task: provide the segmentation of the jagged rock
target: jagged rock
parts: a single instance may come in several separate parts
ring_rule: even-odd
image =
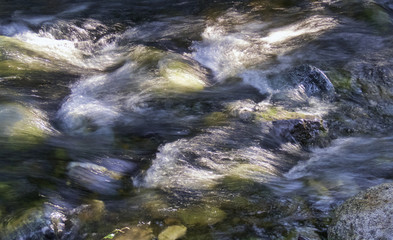
[[[273,130],[272,128],[273,133],[283,138],[288,141],[297,142],[304,146],[319,144],[321,135],[327,132],[327,128],[326,123],[321,120],[292,119],[290,120],[283,120],[273,121]]]
[[[303,88],[305,93],[308,97],[312,96],[317,97],[321,97],[324,99],[331,99],[334,95],[335,90],[333,85],[327,76],[319,69],[313,66],[309,65],[302,65],[297,67],[290,73],[290,77],[295,84],[297,84],[297,88]]]
[[[386,183],[368,189],[349,199],[336,209],[332,223],[328,230],[328,239],[334,240],[381,239],[392,239],[393,227],[393,183]]]

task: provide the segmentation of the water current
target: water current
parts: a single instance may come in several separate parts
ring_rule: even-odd
[[[393,57],[393,2],[386,0],[300,0],[250,0],[242,1],[144,0],[108,1],[40,0],[0,0],[0,239],[290,239],[327,239],[327,233],[333,210],[345,200],[366,188],[393,180]]]

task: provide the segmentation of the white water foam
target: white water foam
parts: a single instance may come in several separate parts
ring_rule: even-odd
[[[183,189],[204,190],[211,189],[226,176],[230,176],[245,179],[251,179],[258,182],[267,182],[281,174],[279,168],[288,164],[286,159],[276,153],[257,145],[248,137],[244,136],[239,139],[235,140],[229,131],[232,130],[223,128],[224,129],[215,129],[208,133],[199,135],[191,139],[183,139],[163,145],[143,179],[138,184],[145,187],[149,187],[167,189]],[[300,151],[299,147],[284,144],[281,150],[295,153]],[[242,134],[237,132],[238,136]]]
[[[227,78],[234,77],[242,77],[246,83],[253,85],[264,93],[269,90],[269,86],[255,73],[249,73],[256,69],[265,69],[260,66],[267,67],[278,59],[272,56],[282,56],[288,53],[294,49],[302,46],[308,39],[312,39],[322,34],[336,26],[339,23],[331,17],[321,16],[313,16],[301,21],[288,25],[273,29],[269,29],[271,24],[255,20],[247,22],[246,17],[235,16],[239,23],[231,29],[224,25],[227,20],[219,19],[218,23],[207,26],[202,35],[202,41],[194,43],[192,47],[193,52],[191,56],[205,66],[210,68],[218,81],[223,81]],[[291,41],[302,37],[302,40],[291,43]],[[274,64],[275,69],[277,64]]]

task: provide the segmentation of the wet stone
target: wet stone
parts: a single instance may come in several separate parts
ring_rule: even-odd
[[[126,187],[123,183],[123,179],[127,174],[131,174],[136,168],[136,164],[131,162],[127,162],[119,159],[115,159],[107,158],[109,159],[98,160],[94,163],[88,162],[72,162],[67,166],[68,172],[68,177],[73,183],[93,192],[106,195],[117,195],[119,191]]]
[[[177,214],[181,219],[184,224],[188,226],[196,226],[213,225],[224,220],[226,217],[226,213],[222,210],[218,208],[211,206],[200,206],[196,207],[193,207],[185,209],[178,210]]]
[[[72,225],[68,220],[66,214],[60,209],[54,206],[47,204],[43,207],[38,207],[29,209],[25,211],[20,216],[9,221],[5,227],[1,229],[0,234],[5,239],[67,239],[72,233]]]
[[[329,79],[324,73],[324,72],[317,68],[313,66],[309,65],[303,65],[298,67],[297,67],[289,74],[292,81],[298,84],[297,87],[303,88],[308,97],[320,97],[324,99],[333,99],[335,90],[333,85]]]
[[[363,94],[364,97],[369,100],[373,100],[379,102],[388,101],[393,99],[393,83],[390,81],[393,77],[393,72],[391,64],[386,64],[362,63],[353,67],[354,69],[352,74],[357,86]]]
[[[146,226],[132,226],[130,227],[125,227],[120,229],[116,229],[111,233],[104,237],[103,239],[126,240],[134,239],[137,240],[150,240],[154,239],[153,231],[150,227]]]
[[[158,240],[175,240],[185,236],[187,229],[185,226],[181,225],[174,225],[168,227],[158,235]]]
[[[386,183],[368,189],[349,199],[336,209],[334,218],[328,231],[328,238],[332,240],[379,239],[391,239],[393,231],[393,183]]]
[[[14,144],[12,148],[17,148],[21,150],[31,145],[35,145],[40,143],[48,136],[52,133],[51,127],[47,121],[45,114],[39,110],[32,107],[28,106],[15,102],[10,102],[4,103],[0,102],[0,138],[5,137],[9,144]]]
[[[327,131],[328,130],[325,122],[321,120],[316,120],[294,119],[289,120],[283,120],[273,121],[273,127],[272,132],[276,135],[281,137],[287,141],[299,143],[303,146],[316,145],[323,143],[322,138]]]

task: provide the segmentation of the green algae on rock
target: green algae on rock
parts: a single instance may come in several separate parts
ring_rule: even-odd
[[[198,91],[203,90],[206,86],[206,77],[203,71],[200,70],[194,63],[194,66],[181,59],[174,59],[169,58],[159,61],[159,70],[161,75],[168,81],[165,85],[167,88],[182,91]]]
[[[30,108],[19,103],[11,103],[8,102],[4,103],[0,103],[0,137],[5,138],[8,144],[18,148],[23,148],[22,145],[33,145],[41,143],[46,137],[50,135],[53,131],[49,125],[43,112],[39,111],[38,109]]]
[[[175,240],[183,237],[186,235],[187,229],[185,226],[181,225],[173,225],[168,227],[164,230],[158,235],[158,240]]]
[[[226,213],[222,210],[216,207],[212,206],[196,206],[192,207],[183,209],[179,209],[176,213],[176,214],[182,221],[186,226],[200,226],[213,225],[224,220],[226,217]]]

